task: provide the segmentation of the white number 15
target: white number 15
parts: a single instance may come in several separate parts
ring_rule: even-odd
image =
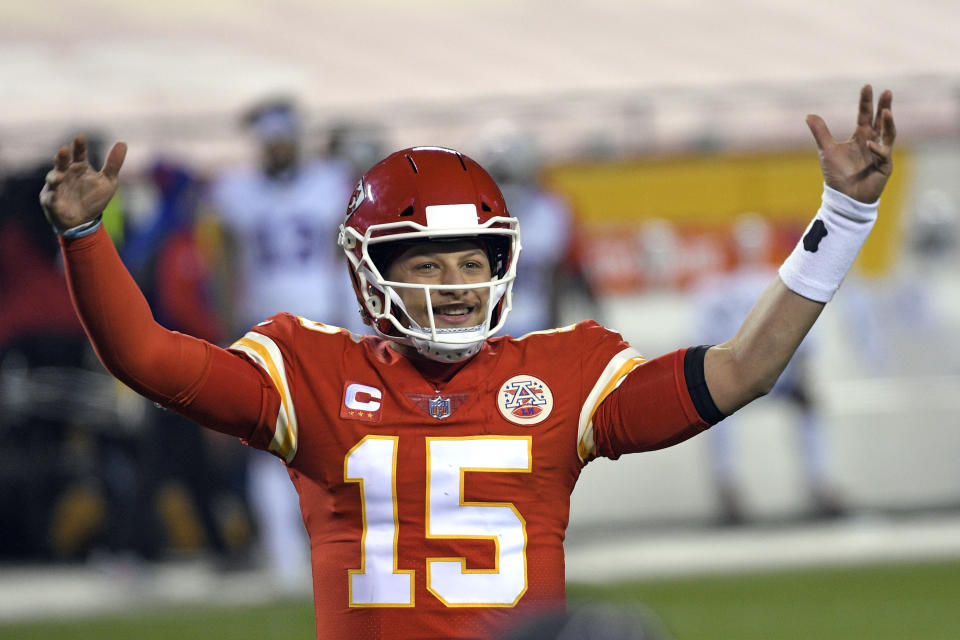
[[[466,502],[464,496],[464,472],[531,472],[531,437],[474,436],[448,438],[427,436],[426,538],[493,540],[496,552],[494,569],[466,569],[466,558],[427,558],[427,589],[448,607],[513,607],[527,590],[526,543],[525,520],[512,503]],[[346,454],[343,480],[360,484],[363,525],[361,544],[361,567],[349,571],[350,607],[385,606],[401,607],[414,605],[414,571],[397,567],[398,524],[396,486],[398,436],[366,436]]]

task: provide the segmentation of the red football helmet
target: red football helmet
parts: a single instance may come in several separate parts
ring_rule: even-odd
[[[364,320],[382,337],[413,346],[425,357],[444,362],[459,361],[477,352],[485,340],[501,328],[511,307],[512,285],[516,275],[516,262],[521,249],[518,220],[509,216],[502,194],[489,174],[473,160],[453,150],[436,147],[415,147],[394,153],[371,168],[360,180],[350,201],[337,241],[348,258],[350,274]],[[388,244],[467,239],[479,241],[486,247],[492,270],[491,281],[476,284],[430,285],[385,280],[386,257],[394,253]],[[468,328],[437,328],[428,303],[429,327],[422,327],[408,314],[396,289],[420,289],[428,299],[435,289],[489,289],[484,324]]]

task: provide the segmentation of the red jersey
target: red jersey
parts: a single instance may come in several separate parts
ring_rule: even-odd
[[[644,359],[619,336],[592,321],[518,338],[493,338],[447,381],[433,380],[385,342],[282,313],[257,327],[230,347],[257,363],[281,395],[279,413],[262,419],[248,441],[285,459],[299,494],[304,521],[310,536],[318,638],[488,638],[529,613],[562,605],[564,597],[563,543],[572,489],[585,462],[595,454],[594,414],[603,401]],[[629,442],[617,443],[615,429],[603,434],[604,454],[615,456],[636,448]],[[680,427],[706,428],[688,400],[676,418]]]
[[[703,366],[706,347],[683,349],[646,362],[616,334],[590,321],[517,339],[494,338],[464,364],[443,365],[401,355],[380,338],[355,336],[343,330],[283,314],[259,325],[227,351],[205,341],[165,329],[153,320],[147,303],[123,265],[103,229],[87,237],[62,241],[71,296],[96,352],[108,370],[136,391],[206,426],[239,437],[284,459],[299,493],[304,521],[311,541],[318,638],[370,640],[381,638],[491,638],[541,609],[563,607],[564,585],[563,543],[571,491],[587,460],[670,446],[695,434],[722,418],[707,390]]]

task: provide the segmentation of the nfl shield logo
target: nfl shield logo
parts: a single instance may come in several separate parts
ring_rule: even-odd
[[[451,415],[451,402],[450,398],[445,398],[441,396],[429,399],[429,415],[434,418],[439,420],[443,420]]]

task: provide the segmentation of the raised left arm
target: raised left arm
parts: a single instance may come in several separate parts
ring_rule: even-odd
[[[708,388],[716,406],[723,414],[728,415],[755,399],[769,392],[826,304],[805,298],[790,290],[779,278],[775,278],[760,297],[733,338],[708,350],[704,360],[704,374]]]
[[[707,386],[718,409],[727,415],[770,391],[805,336],[845,276],[873,225],[880,195],[892,171],[892,147],[896,132],[891,109],[892,95],[890,91],[882,92],[874,114],[872,88],[867,84],[861,91],[856,130],[849,140],[835,141],[821,117],[809,114],[807,122],[818,146],[825,186],[822,206],[800,242],[781,268],[779,274],[756,303],[733,338],[708,350],[704,362],[704,374]]]

